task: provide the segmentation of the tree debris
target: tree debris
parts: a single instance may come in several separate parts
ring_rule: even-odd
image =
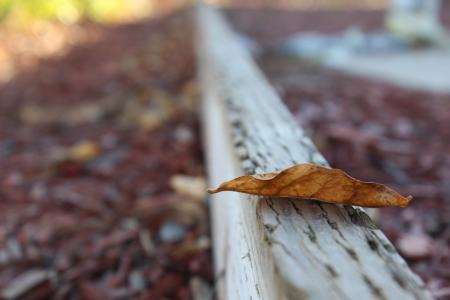
[[[403,197],[391,189],[381,184],[368,182],[363,182],[351,177],[341,170],[337,169],[332,169],[312,164],[299,164],[292,167],[288,168],[276,173],[268,173],[249,176],[242,176],[227,182],[223,183],[216,189],[208,190],[211,194],[223,191],[234,191],[263,196],[288,197],[307,199],[314,199],[326,202],[338,204],[355,205],[365,207],[378,207],[395,206],[406,207],[412,199],[412,196]]]

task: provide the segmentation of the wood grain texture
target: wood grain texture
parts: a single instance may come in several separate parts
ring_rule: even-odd
[[[297,202],[284,198],[258,197],[235,193],[222,193],[211,196],[211,201],[215,262],[220,299],[431,299],[422,282],[410,269],[381,231],[377,228],[363,210],[355,207],[326,204],[313,201]],[[210,184],[214,186],[240,175],[278,171],[298,163],[312,163],[328,166],[326,161],[303,131],[296,124],[291,115],[254,63],[251,56],[239,43],[220,13],[210,7],[199,6],[197,12],[199,73],[203,96],[203,123]]]

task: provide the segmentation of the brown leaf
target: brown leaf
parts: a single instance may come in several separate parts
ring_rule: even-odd
[[[411,200],[412,196],[404,197],[387,187],[381,184],[361,181],[351,177],[341,170],[328,168],[312,164],[299,164],[292,167],[285,169],[278,173],[269,173],[246,176],[242,176],[227,182],[223,183],[216,189],[208,190],[209,193],[215,193],[223,191],[234,191],[257,195],[266,196],[309,198],[331,203],[353,205],[368,207],[376,207],[395,206],[406,207]]]
[[[94,142],[87,140],[83,140],[70,148],[69,151],[68,155],[71,160],[84,162],[92,159],[96,157],[101,154],[101,149],[99,145]]]

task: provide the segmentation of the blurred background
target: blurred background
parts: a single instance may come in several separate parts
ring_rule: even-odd
[[[0,0],[0,299],[214,299],[214,289],[205,177],[198,110],[199,94],[196,78],[194,1],[106,0]],[[372,211],[372,216],[437,299],[450,299],[450,113],[450,52],[449,47],[450,1],[296,0],[264,1],[209,0],[210,4],[219,6],[237,32],[242,45],[248,49],[301,126],[307,131],[331,165],[363,180],[385,183],[402,193],[414,195],[414,201],[405,209],[389,208]]]

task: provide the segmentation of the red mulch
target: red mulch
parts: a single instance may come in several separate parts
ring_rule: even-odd
[[[191,11],[184,11],[173,15],[129,25],[106,26],[86,24],[86,30],[94,29],[101,33],[98,41],[77,45],[64,57],[40,62],[35,70],[21,74],[0,88],[0,299],[189,299],[212,284],[211,264],[206,208],[201,200],[193,200],[174,191],[170,184],[170,178],[177,174],[200,177],[204,174],[195,103],[197,99]],[[74,151],[83,152],[75,156]]]
[[[100,40],[75,46],[64,58],[42,61],[35,70],[21,74],[0,88],[0,299],[188,299],[211,288],[212,279],[206,208],[202,203],[174,190],[170,179],[179,174],[200,177],[204,174],[195,103],[197,98],[192,31],[189,11],[130,25],[106,26],[86,24],[86,29],[100,32]],[[342,168],[357,178],[384,182],[416,197],[407,209],[382,209],[379,218],[380,225],[399,248],[414,270],[420,274],[434,294],[444,299],[450,292],[450,201],[449,197],[450,163],[449,126],[450,98],[405,90],[303,65],[283,58],[266,57],[261,64],[301,124],[310,131],[316,143],[334,167]],[[280,38],[299,29],[333,31],[345,28],[349,22],[356,22],[367,30],[381,25],[380,12],[353,12],[341,14],[269,11],[259,12],[235,11],[228,14],[239,28],[265,42]]]

